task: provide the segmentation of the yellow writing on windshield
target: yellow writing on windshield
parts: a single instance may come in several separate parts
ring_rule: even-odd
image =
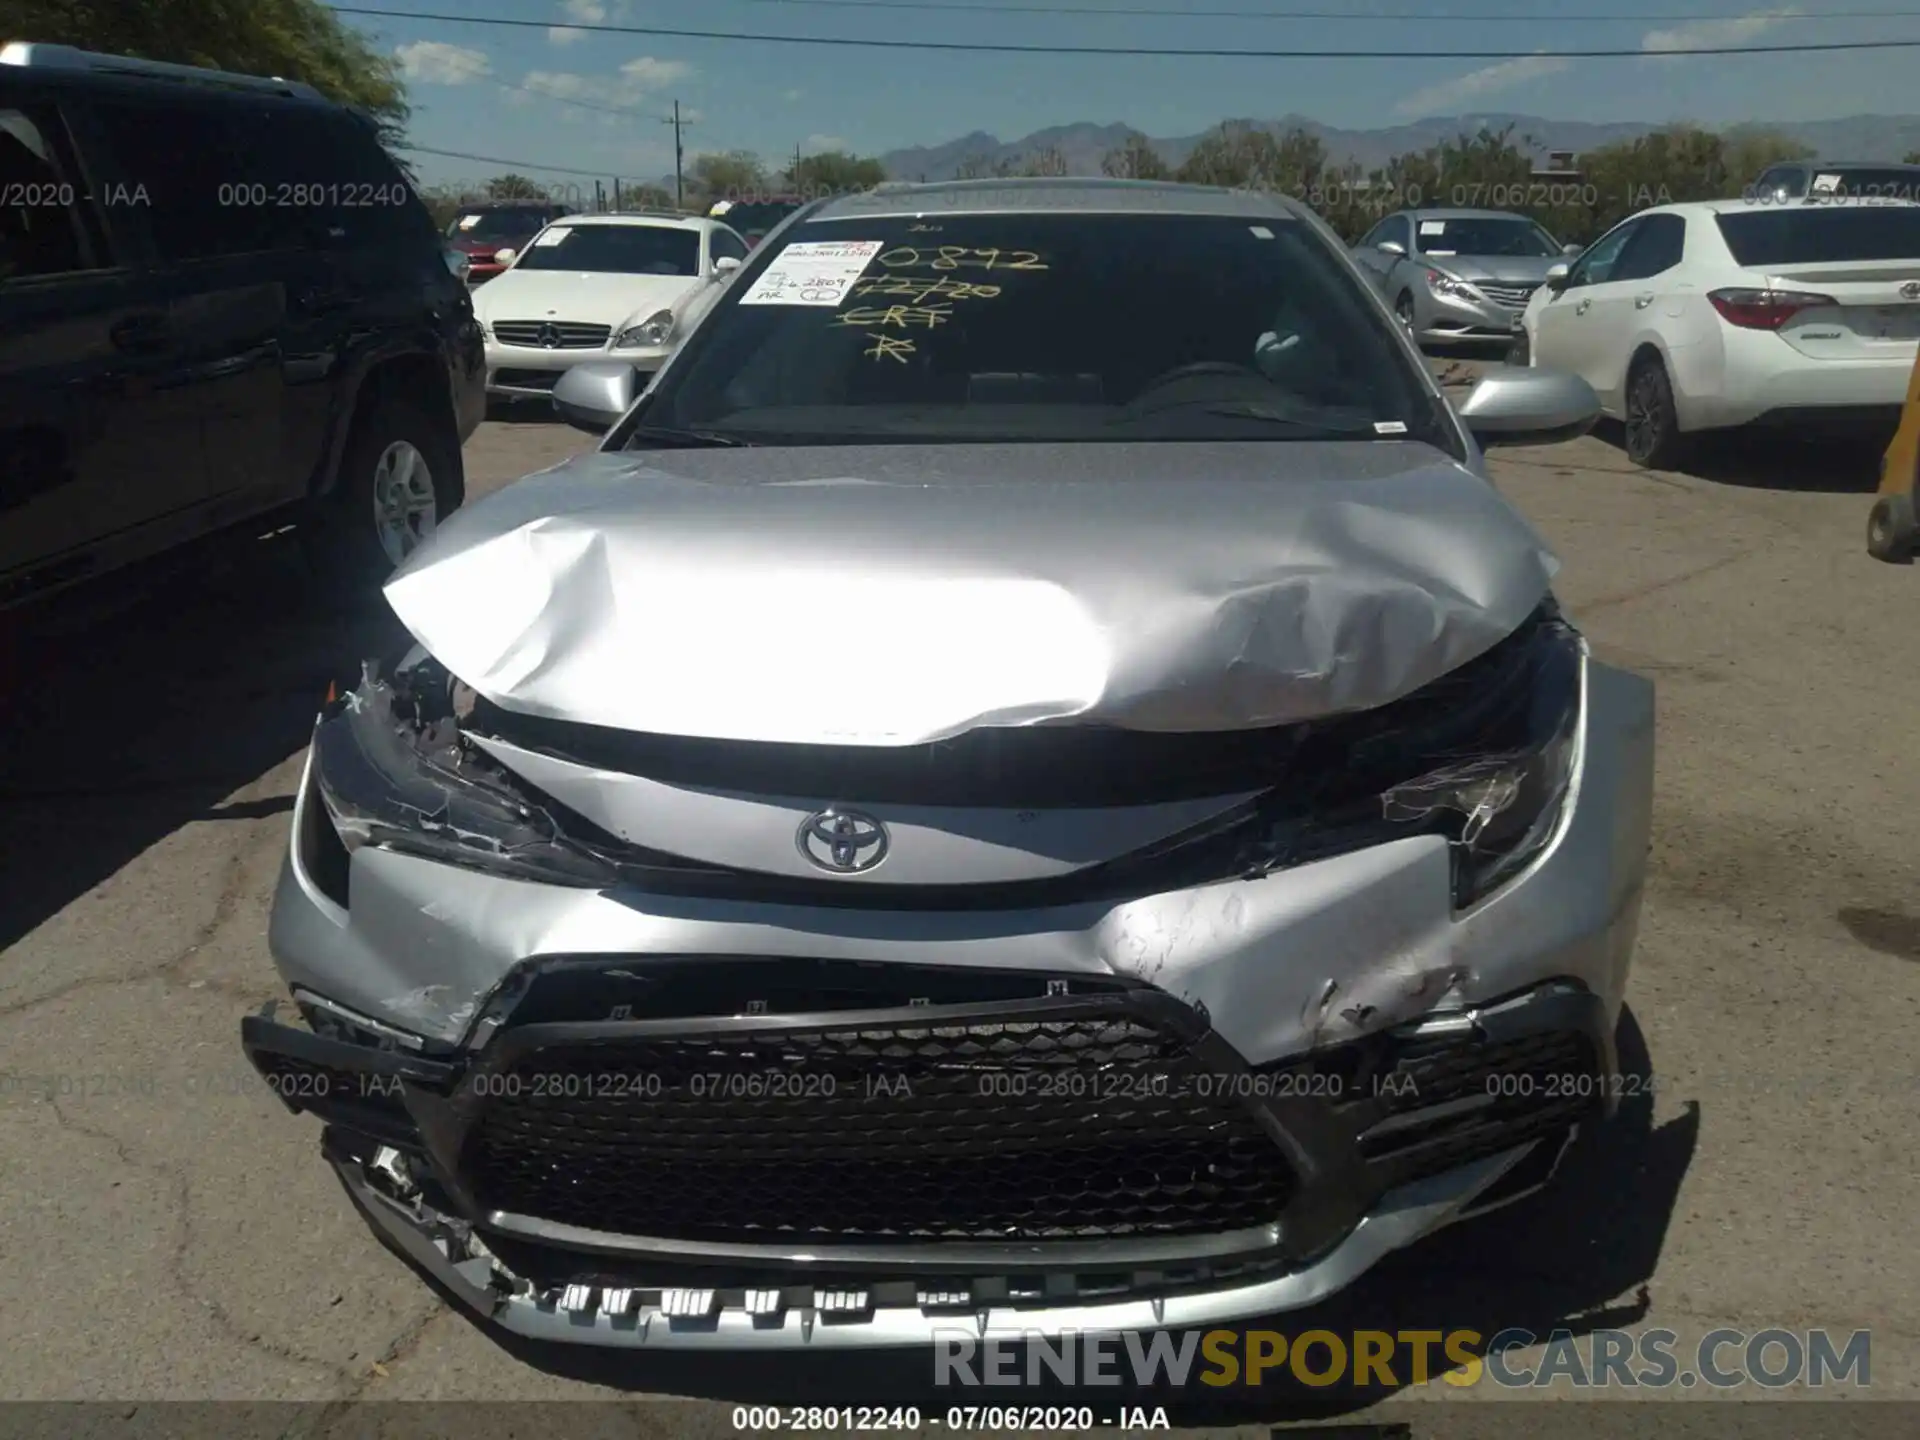
[[[963,269],[1042,271],[1049,268],[1035,251],[943,245],[936,247],[898,246],[877,256],[877,264],[888,269],[904,269],[924,266],[936,271],[951,271]]]
[[[959,300],[995,298],[1002,293],[999,285],[959,281],[948,277],[920,277],[895,274],[860,280],[853,286],[851,294],[856,297],[882,297],[908,300],[915,304],[924,304],[931,299]]]
[[[860,307],[837,314],[835,324],[842,326],[908,328],[932,328],[945,323],[952,315],[951,305],[917,306],[896,305],[885,307]]]
[[[916,348],[913,340],[881,333],[873,336],[873,344],[862,353],[870,359],[892,359],[904,365]]]

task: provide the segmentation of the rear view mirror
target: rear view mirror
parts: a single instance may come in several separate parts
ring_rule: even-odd
[[[1597,395],[1585,380],[1571,373],[1542,368],[1513,368],[1488,373],[1456,408],[1457,415],[1483,447],[1511,445],[1543,445],[1575,438],[1592,429],[1602,411]]]
[[[639,377],[631,366],[620,364],[583,364],[567,370],[555,384],[552,395],[556,412],[569,425],[592,434],[603,435],[631,409],[640,392]]]
[[[729,256],[722,256],[715,259],[713,263],[713,270],[716,277],[724,278],[740,268],[741,262],[737,257]]]
[[[1568,243],[1563,246],[1562,253],[1569,257],[1577,256],[1583,251],[1584,247],[1577,243]]]
[[[1405,247],[1396,241],[1388,240],[1382,240],[1375,248],[1382,253],[1395,256],[1404,256],[1406,252]]]
[[[1544,282],[1545,286],[1551,290],[1558,291],[1564,288],[1570,273],[1570,266],[1564,262],[1553,264],[1546,272]]]

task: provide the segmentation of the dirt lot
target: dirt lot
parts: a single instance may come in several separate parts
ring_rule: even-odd
[[[1667,1327],[1687,1337],[1717,1326],[1872,1328],[1874,1393],[1920,1399],[1920,1270],[1913,1253],[1915,1101],[1920,1098],[1920,814],[1914,631],[1920,571],[1874,564],[1862,549],[1871,459],[1826,451],[1735,450],[1694,476],[1635,472],[1605,435],[1548,450],[1505,452],[1494,472],[1563,556],[1562,596],[1606,657],[1655,678],[1661,690],[1654,870],[1630,1001],[1659,1090],[1547,1204],[1482,1220],[1380,1269],[1323,1320],[1332,1326]],[[269,545],[152,596],[132,615],[69,629],[11,699],[0,763],[0,1072],[0,1240],[11,1300],[0,1308],[0,1396],[13,1398],[534,1399],[618,1394],[876,1400],[926,1382],[925,1361],[768,1364],[510,1352],[439,1299],[373,1241],[316,1157],[314,1124],[288,1118],[247,1069],[235,1043],[238,1018],[278,990],[265,949],[266,912],[305,736],[320,696],[377,637],[306,608],[287,557]],[[468,447],[472,489],[483,492],[591,442],[553,424],[488,424]],[[610,1433],[731,1433],[725,1409],[686,1404],[605,1412]],[[1241,1418],[1268,1418],[1279,1394],[1253,1398]],[[1405,1398],[1466,1396],[1435,1385]]]

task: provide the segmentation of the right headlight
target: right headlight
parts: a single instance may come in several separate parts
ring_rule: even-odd
[[[617,335],[614,341],[615,348],[628,348],[655,347],[665,344],[675,328],[675,316],[672,310],[661,310],[637,325],[626,328]]]

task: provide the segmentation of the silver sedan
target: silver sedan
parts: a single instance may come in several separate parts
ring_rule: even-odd
[[[1545,281],[1548,268],[1580,250],[1578,245],[1563,245],[1533,220],[1513,212],[1461,209],[1406,210],[1383,218],[1354,248],[1354,258],[1419,343],[1510,340],[1519,331],[1520,317],[1531,295]]]

